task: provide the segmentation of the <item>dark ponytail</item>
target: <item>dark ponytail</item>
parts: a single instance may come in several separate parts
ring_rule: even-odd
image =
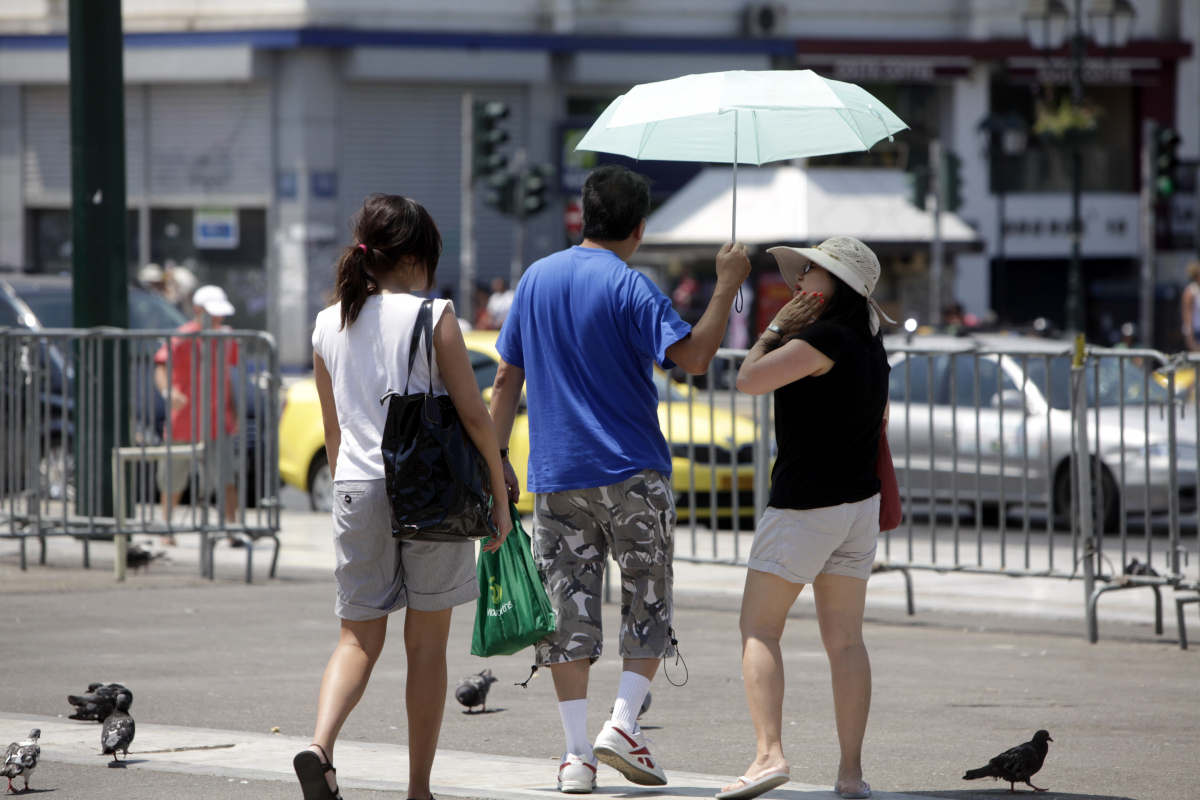
[[[427,289],[435,285],[435,275],[442,248],[442,240],[436,224],[425,208],[412,199],[397,195],[371,194],[352,220],[352,244],[344,250],[335,267],[335,301],[341,304],[341,329],[354,323],[369,296],[378,290],[376,278],[399,267],[403,259],[410,256],[424,271]]]

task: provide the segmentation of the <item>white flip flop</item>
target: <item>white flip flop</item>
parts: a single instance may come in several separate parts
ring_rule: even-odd
[[[840,791],[835,783],[833,791],[845,800],[865,800],[871,797],[871,791],[869,783],[863,781],[866,790],[856,792]]]
[[[741,776],[736,780],[740,784],[737,788],[723,792],[718,792],[715,796],[716,800],[750,800],[784,784],[790,780],[789,773],[781,771],[772,771],[752,781],[747,776]]]

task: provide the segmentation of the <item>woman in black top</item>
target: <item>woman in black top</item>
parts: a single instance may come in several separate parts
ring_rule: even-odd
[[[745,688],[758,740],[757,758],[742,778],[716,796],[730,800],[755,796],[787,781],[789,769],[780,743],[784,678],[779,642],[788,613],[805,584],[812,583],[822,639],[830,661],[841,761],[834,790],[844,798],[869,798],[870,786],[862,780],[861,749],[871,698],[871,669],[862,637],[862,618],[879,525],[879,483],[875,470],[881,427],[886,423],[889,367],[879,332],[879,309],[869,297],[879,276],[879,261],[866,245],[847,237],[835,237],[814,248],[772,248],[794,295],[752,349],[738,373],[737,389],[757,396],[774,390],[778,455],[772,475],[772,494],[752,544],[740,620]]]

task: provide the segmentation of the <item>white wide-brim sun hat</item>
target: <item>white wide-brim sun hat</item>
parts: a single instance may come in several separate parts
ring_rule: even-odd
[[[878,333],[881,317],[890,323],[895,324],[882,310],[871,296],[881,274],[879,259],[870,248],[853,237],[830,237],[815,247],[801,248],[780,246],[769,248],[768,252],[774,255],[784,278],[790,288],[794,288],[807,260],[819,265],[843,281],[846,285],[868,299],[872,335]]]
[[[201,308],[212,317],[228,317],[235,313],[235,309],[222,288],[214,285],[206,285],[197,289],[192,298],[193,306]]]

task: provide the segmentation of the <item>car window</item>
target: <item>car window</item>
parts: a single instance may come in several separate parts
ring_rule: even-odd
[[[955,385],[952,386],[958,407],[974,407],[976,395],[976,377],[978,377],[978,395],[980,408],[998,408],[1000,404],[998,384],[999,363],[992,358],[963,355],[957,357],[954,371]],[[1007,374],[1003,374],[1002,391],[1019,390],[1019,388]]]
[[[18,291],[19,295],[34,314],[43,327],[50,328],[72,328],[72,309],[71,296],[69,292],[54,291]]]
[[[24,312],[18,313],[17,309],[5,293],[0,292],[0,327],[26,327],[22,318]]]
[[[472,365],[480,392],[492,387],[498,370],[498,363],[487,354],[472,350],[468,350]]]
[[[175,329],[187,321],[186,316],[173,305],[163,298],[138,288],[130,287],[129,294],[129,324],[132,329],[151,330]]]
[[[889,398],[894,402],[904,403],[906,399],[906,380],[911,390],[907,398],[913,404],[926,404],[930,402],[930,366],[932,362],[934,391],[939,403],[945,403],[945,374],[949,359],[948,355],[937,355],[909,354],[892,366],[889,376]]]
[[[1115,358],[1100,358],[1098,367],[1091,367],[1087,373],[1087,389],[1088,407],[1097,406],[1097,377],[1099,385],[1099,407],[1119,406],[1122,396],[1126,405],[1141,405],[1148,401],[1153,404],[1167,402],[1167,391],[1131,359],[1125,359],[1124,370]],[[1064,410],[1070,409],[1070,356],[1059,356],[1050,360],[1050,385],[1049,401],[1053,408]],[[1046,396],[1046,358],[1030,358],[1028,363],[1029,380]]]

